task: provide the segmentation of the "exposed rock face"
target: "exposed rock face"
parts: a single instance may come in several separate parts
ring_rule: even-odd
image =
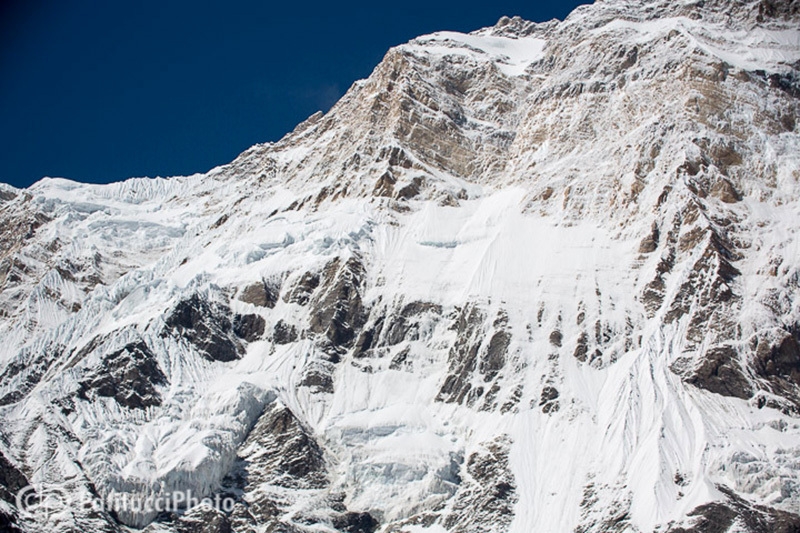
[[[484,335],[482,330],[486,317],[477,306],[467,306],[461,312],[455,324],[457,339],[450,353],[451,370],[440,391],[437,399],[447,402],[463,403],[472,388],[471,381],[472,374],[478,367],[478,355]],[[476,395],[482,394],[483,390],[477,389]]]
[[[229,519],[225,514],[214,509],[198,508],[187,513],[175,522],[175,529],[180,533],[231,533],[233,530]]]
[[[287,323],[280,319],[275,325],[273,333],[273,342],[276,344],[286,344],[294,342],[297,340],[298,336],[297,330],[295,326]]]
[[[284,300],[289,303],[296,303],[300,305],[304,305],[308,302],[313,291],[319,286],[320,280],[318,273],[308,272],[303,274],[293,287],[288,291],[284,297]]]
[[[757,366],[757,370],[760,376],[767,378],[779,377],[795,384],[800,385],[800,344],[797,339],[793,334],[786,334],[779,343],[770,347],[768,351],[765,350],[758,354]]]
[[[277,403],[272,405],[261,416],[244,443],[240,454],[248,471],[247,482],[255,486],[265,483],[291,488],[319,489],[327,484],[327,474],[322,450],[289,409]]]
[[[457,532],[491,532],[507,529],[513,518],[513,509],[517,500],[515,482],[513,474],[509,469],[508,460],[508,450],[509,442],[502,436],[495,441],[487,443],[467,458],[466,465],[466,476],[454,498],[452,506],[447,509],[442,523],[447,530]]]
[[[349,511],[335,491],[331,491],[330,476],[321,446],[313,438],[289,409],[276,401],[267,407],[240,448],[239,461],[226,481],[229,495],[243,490],[244,495],[230,514],[230,527],[237,531],[248,531],[266,525],[274,530],[304,531],[309,527],[332,527],[337,531],[357,533],[373,533],[379,524],[369,513]],[[287,488],[298,492],[299,498],[287,498]]]
[[[372,533],[376,531],[379,524],[369,513],[346,513],[333,520],[333,527],[338,531],[349,533]]]
[[[0,530],[115,532],[134,526],[150,533],[185,532],[399,533],[571,531],[575,532],[798,531],[800,500],[800,269],[797,259],[800,242],[800,55],[797,2],[768,0],[605,0],[579,8],[565,20],[539,24],[509,17],[471,35],[441,31],[391,49],[369,78],[356,83],[328,114],[316,113],[279,142],[254,146],[229,164],[203,175],[90,186],[50,178],[25,191],[0,187]],[[187,489],[201,497],[230,497],[234,508],[111,512],[74,508],[45,519],[19,510],[13,493],[28,482],[96,498],[113,494],[158,496]]]
[[[387,326],[384,340],[385,344],[391,346],[396,345],[404,341],[414,341],[420,338],[423,325],[419,319],[429,314],[441,315],[443,309],[439,305],[427,302],[411,302],[403,307],[398,316],[391,317]]]
[[[349,347],[355,336],[355,331],[363,325],[364,319],[364,314],[361,296],[364,282],[364,267],[358,258],[350,258],[342,263],[339,259],[334,260],[325,267],[321,279],[322,289],[311,304],[313,308],[310,324],[310,331],[324,335],[333,347]]]
[[[166,331],[175,336],[184,339],[194,346],[203,357],[213,361],[229,362],[239,358],[243,352],[243,348],[233,334],[241,334],[250,336],[254,334],[263,334],[263,326],[258,333],[259,318],[255,315],[247,315],[252,319],[240,318],[236,326],[236,332],[231,319],[232,313],[228,307],[209,302],[200,295],[192,295],[191,297],[178,303],[165,319]]]
[[[259,340],[263,335],[265,331],[266,323],[263,317],[255,314],[247,314],[245,315],[235,315],[233,323],[233,331],[236,336],[248,342],[253,342]]]
[[[258,307],[263,307],[271,309],[274,308],[277,301],[280,287],[265,281],[261,281],[247,286],[240,291],[239,300],[252,304]]]
[[[232,518],[236,529],[254,528],[265,522],[275,528],[291,528],[292,517],[286,501],[276,489],[284,488],[321,491],[327,484],[327,474],[321,448],[306,432],[294,415],[285,407],[277,403],[269,407],[261,416],[239,452],[240,461],[229,482],[237,485],[249,494],[233,513]]]
[[[16,496],[19,491],[30,484],[28,480],[24,474],[10,462],[4,454],[0,452],[0,498],[10,504],[15,504]],[[10,516],[8,519],[10,524]]]
[[[512,336],[504,328],[507,324],[508,316],[501,310],[492,324],[486,324],[487,316],[478,305],[469,304],[461,311],[453,327],[456,333],[456,340],[449,354],[450,371],[437,396],[438,401],[471,405],[476,405],[479,400],[483,400],[482,410],[493,410],[496,406],[496,397],[501,388],[500,381],[496,379],[499,373],[504,369],[509,358],[508,351]],[[507,404],[506,409],[512,406]]]
[[[49,344],[35,353],[30,350],[22,350],[15,359],[9,362],[1,375],[2,383],[5,387],[0,398],[0,406],[12,404],[19,401],[34,389],[49,368],[56,356],[61,354],[63,347],[57,345]]]
[[[732,346],[721,346],[708,351],[704,356],[699,367],[694,370],[687,382],[715,393],[749,400],[753,393],[750,384],[741,367],[738,366],[738,354]]]
[[[729,499],[723,503],[713,503],[702,505],[688,513],[692,525],[668,529],[670,533],[709,533],[718,532],[723,533],[729,531],[734,527],[744,527],[746,531],[757,533],[789,533],[800,530],[800,516],[794,514],[759,506],[755,506],[743,500],[723,487],[722,491]]]
[[[364,325],[355,343],[354,358],[368,358],[381,357],[390,353],[394,353],[392,364],[394,368],[400,369],[406,361],[411,345],[417,342],[426,342],[430,340],[433,330],[442,320],[442,306],[430,302],[416,301],[405,304],[401,301],[387,308],[380,306],[375,306],[371,316]]]
[[[155,387],[166,384],[166,378],[153,354],[146,344],[140,341],[130,344],[103,357],[101,370],[91,374],[79,382],[78,397],[90,401],[99,396],[114,398],[120,406],[129,408],[140,409],[161,404],[161,396]]]

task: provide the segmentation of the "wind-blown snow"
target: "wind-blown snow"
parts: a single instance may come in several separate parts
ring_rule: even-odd
[[[630,532],[691,525],[690,513],[705,503],[726,500],[725,486],[750,503],[796,512],[800,507],[800,427],[786,392],[770,389],[751,366],[766,332],[783,335],[799,322],[800,148],[793,91],[800,39],[790,21],[729,23],[691,3],[607,1],[579,9],[565,22],[534,25],[517,19],[471,34],[437,32],[394,48],[370,79],[358,82],[327,116],[315,115],[280,142],[252,147],[232,163],[201,175],[96,186],[46,178],[26,191],[0,186],[0,215],[9,228],[0,258],[0,400],[0,449],[37,481],[86,491],[158,494],[188,488],[200,496],[217,492],[239,462],[254,425],[274,406],[287,409],[325,457],[324,488],[241,487],[243,502],[272,491],[280,494],[280,518],[297,526],[334,494],[348,510],[371,512],[385,528],[442,533],[448,516],[475,521],[479,532],[598,531],[613,524]],[[224,317],[248,316],[263,319],[264,333],[241,343],[240,359],[213,361],[166,325],[171,310],[191,296],[220,308]],[[140,409],[124,407],[112,394],[83,398],[88,378],[110,372],[109,355],[138,343],[147,347],[164,380],[153,380],[158,400]],[[478,504],[482,484],[469,464],[489,442],[507,451],[513,497],[508,524]],[[753,394],[719,394],[686,382],[709,349],[723,345],[742,354],[742,373]],[[335,305],[363,305],[364,316],[351,319],[354,339],[336,345],[312,326],[348,259],[364,270],[352,285],[337,288]],[[397,339],[377,341],[409,305],[417,309]],[[276,292],[263,306],[241,298],[246,287],[261,284]],[[454,376],[480,395],[454,400],[442,391]],[[319,284],[301,299],[292,295],[312,273]],[[121,517],[127,524],[145,525],[156,515],[132,513]],[[490,361],[491,339],[501,332],[502,358]],[[297,336],[277,342],[278,325],[290,325]],[[329,387],[308,381],[309,368],[330,379]],[[465,370],[457,366],[473,347],[477,358]],[[660,301],[644,297],[654,285]],[[333,531],[323,519],[314,531]],[[707,310],[698,327],[689,319]]]
[[[759,27],[729,31],[717,25],[682,17],[642,21],[614,20],[592,32],[599,33],[620,31],[633,33],[631,41],[642,43],[665,37],[672,31],[688,36],[700,50],[720,59],[732,66],[745,70],[755,70],[767,68],[771,70],[786,71],[790,65],[800,60],[800,30],[794,29],[771,30]]]
[[[542,39],[529,37],[525,38],[518,38],[500,37],[476,34],[466,34],[455,32],[439,32],[417,38],[402,47],[417,53],[443,56],[452,55],[461,55],[482,60],[493,61],[504,74],[511,76],[517,76],[523,74],[527,66],[543,57],[546,41]]]

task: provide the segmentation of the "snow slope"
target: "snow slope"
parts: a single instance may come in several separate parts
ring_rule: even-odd
[[[508,18],[471,34],[438,32],[392,49],[368,79],[357,82],[327,115],[315,114],[279,142],[253,146],[231,163],[201,175],[93,186],[46,178],[27,190],[0,187],[0,524],[11,531],[90,531],[505,532],[794,531],[800,528],[800,246],[800,136],[797,131],[800,40],[796,2],[608,0],[579,8],[565,20],[539,24]],[[27,484],[74,497],[165,496],[177,491],[234,497],[234,510],[195,509],[173,514],[64,507],[42,514],[19,506],[13,494]]]

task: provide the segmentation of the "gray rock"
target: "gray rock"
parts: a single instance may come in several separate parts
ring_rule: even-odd
[[[214,361],[227,362],[238,359],[244,354],[244,348],[237,339],[233,331],[233,325],[230,319],[232,312],[228,307],[217,303],[211,303],[197,293],[178,303],[170,312],[165,321],[166,328],[164,334],[168,334],[184,339],[193,345],[200,355],[207,359]]]
[[[103,356],[101,369],[92,371],[80,381],[77,396],[85,400],[91,400],[97,396],[114,398],[121,406],[132,409],[143,409],[161,404],[161,397],[157,388],[167,384],[167,380],[151,350],[144,342],[138,341]]]

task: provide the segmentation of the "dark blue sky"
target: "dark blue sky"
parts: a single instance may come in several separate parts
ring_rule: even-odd
[[[0,0],[0,181],[23,187],[45,176],[60,176],[80,181],[107,182],[135,176],[166,176],[201,172],[229,161],[254,143],[277,140],[314,111],[327,110],[355,80],[366,77],[390,47],[425,33],[441,30],[470,31],[495,23],[503,14],[539,21],[563,17],[582,1],[524,1],[414,0],[358,2],[180,1],[158,0],[120,1]]]

